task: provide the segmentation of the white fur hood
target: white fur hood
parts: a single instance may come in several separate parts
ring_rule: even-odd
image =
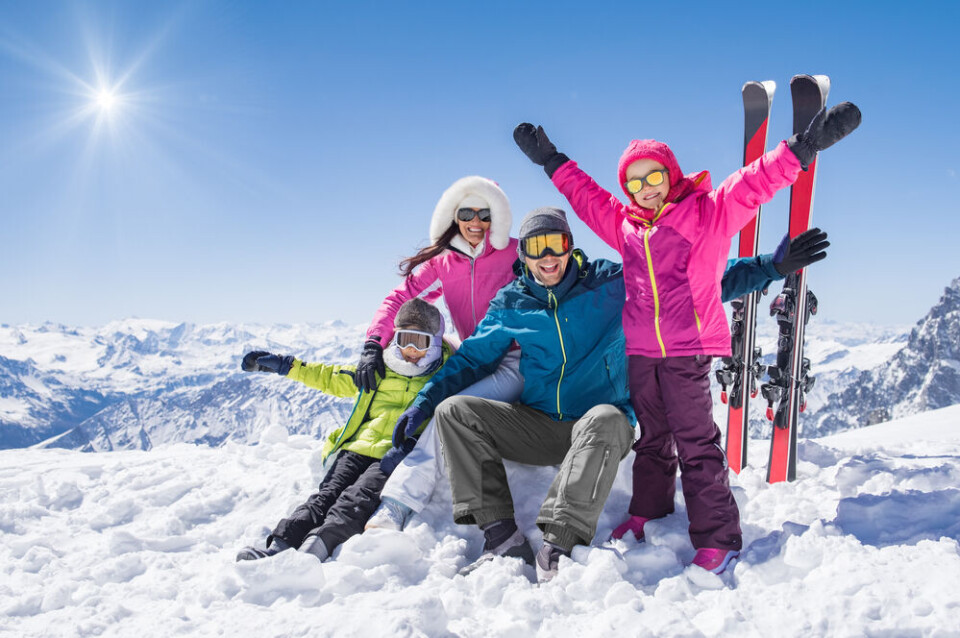
[[[512,217],[509,201],[501,188],[494,181],[478,176],[469,176],[457,180],[443,193],[436,206],[430,226],[430,243],[436,242],[455,220],[459,204],[469,195],[479,196],[488,202],[491,213],[491,225],[487,238],[493,248],[500,250],[506,248],[509,242]]]

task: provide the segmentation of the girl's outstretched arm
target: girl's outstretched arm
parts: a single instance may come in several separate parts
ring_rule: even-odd
[[[514,137],[516,143],[532,162],[542,166],[557,188],[569,201],[574,211],[603,241],[622,254],[622,236],[620,228],[626,207],[615,197],[601,187],[564,154],[557,151],[555,146],[546,135],[542,127],[536,127],[528,123],[522,123],[515,128]]]

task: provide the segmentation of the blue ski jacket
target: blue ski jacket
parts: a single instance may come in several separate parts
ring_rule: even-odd
[[[526,381],[520,402],[559,420],[575,420],[598,404],[612,404],[622,410],[632,422],[636,420],[629,399],[624,331],[622,325],[625,288],[622,265],[603,259],[589,262],[582,251],[574,250],[563,279],[555,287],[547,288],[538,283],[519,260],[515,265],[518,278],[501,289],[491,302],[487,313],[473,333],[424,387],[412,404],[430,417],[441,401],[494,372],[515,341],[521,347],[520,371]],[[722,286],[724,301],[767,286],[772,280],[782,278],[773,266],[771,255],[730,261]]]

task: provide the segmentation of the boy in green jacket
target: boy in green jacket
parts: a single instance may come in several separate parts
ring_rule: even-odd
[[[246,547],[237,554],[237,560],[254,560],[267,557],[293,547],[324,560],[346,539],[363,531],[364,524],[380,503],[380,494],[387,477],[413,445],[392,449],[393,428],[399,416],[409,406],[426,383],[453,352],[443,341],[444,323],[441,313],[435,307],[419,298],[413,298],[402,305],[395,319],[395,336],[383,351],[387,376],[380,378],[373,392],[358,392],[354,379],[355,366],[306,363],[291,356],[281,356],[262,351],[253,351],[243,356],[243,371],[260,371],[277,373],[334,396],[358,398],[346,425],[330,434],[323,447],[323,460],[336,452],[340,452],[320,484],[318,492],[313,494],[287,518],[282,520],[268,537],[264,548]]]

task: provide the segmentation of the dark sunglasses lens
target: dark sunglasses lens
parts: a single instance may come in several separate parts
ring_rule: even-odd
[[[475,216],[475,212],[471,209],[467,208],[462,208],[457,211],[457,216],[460,221],[470,221]]]
[[[466,222],[471,220],[476,216],[478,216],[481,222],[488,222],[491,218],[491,213],[489,208],[485,208],[476,210],[469,208],[462,208],[457,211],[458,220]]]

